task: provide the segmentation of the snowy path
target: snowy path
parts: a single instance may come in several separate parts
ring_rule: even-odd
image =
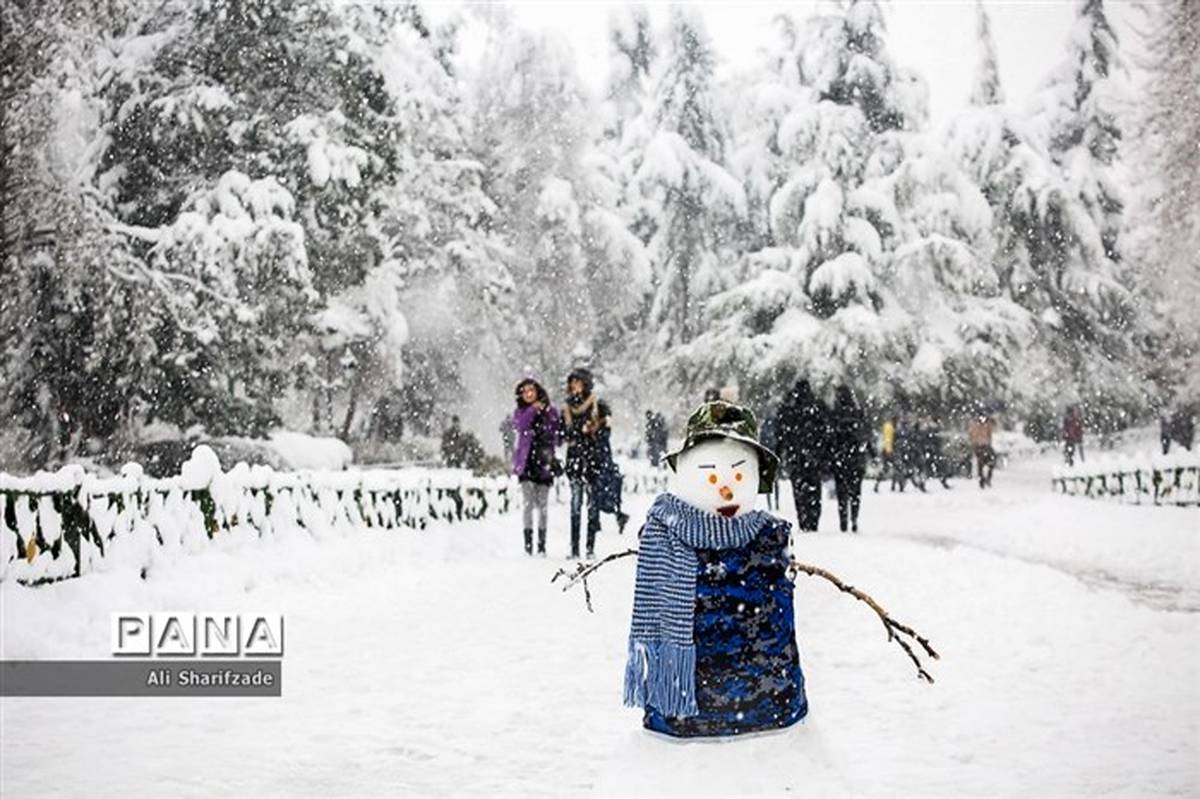
[[[107,657],[110,610],[279,609],[288,620],[282,699],[5,699],[0,707],[0,792],[9,796],[330,796],[507,796],[646,795],[989,796],[1196,795],[1200,790],[1200,542],[1196,514],[1176,509],[1133,508],[1051,496],[1037,463],[997,474],[997,490],[984,494],[965,482],[921,496],[866,493],[860,537],[830,533],[837,514],[827,500],[821,534],[797,540],[797,557],[820,564],[876,595],[895,615],[929,636],[944,656],[932,666],[937,685],[919,684],[901,651],[886,642],[872,613],[818,580],[801,577],[797,588],[798,632],[812,710],[808,723],[781,735],[729,743],[680,745],[641,734],[638,714],[620,706],[620,687],[633,572],[630,560],[610,565],[593,582],[596,614],[547,582],[562,560],[532,561],[520,554],[516,520],[392,536],[364,533],[361,539],[206,552],[144,582],[125,574],[96,575],[43,589],[0,588],[4,657]],[[556,507],[551,554],[565,555],[565,509]],[[606,529],[602,551],[629,544]]]

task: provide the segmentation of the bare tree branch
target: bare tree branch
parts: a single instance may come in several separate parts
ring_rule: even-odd
[[[900,635],[905,635],[914,640],[920,645],[928,656],[934,659],[940,659],[939,655],[932,647],[928,639],[915,633],[913,629],[896,621],[869,595],[852,586],[847,584],[827,570],[791,559],[788,567],[789,577],[794,581],[797,574],[801,572],[827,580],[840,590],[867,604],[879,617],[885,628],[889,640],[895,641],[905,652],[917,667],[918,677],[930,683],[934,682],[932,676],[928,673],[908,642]]]
[[[621,552],[609,555],[593,564],[587,564],[583,562],[576,563],[574,572],[568,572],[566,568],[560,568],[551,578],[552,583],[563,577],[568,578],[562,590],[566,591],[578,585],[583,584],[586,605],[589,612],[594,612],[591,601],[590,587],[587,582],[588,578],[602,566],[609,562],[626,557],[636,555],[639,551],[632,548]]]

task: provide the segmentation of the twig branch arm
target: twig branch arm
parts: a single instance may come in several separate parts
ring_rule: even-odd
[[[835,575],[825,569],[792,559],[788,566],[789,577],[794,581],[796,575],[801,572],[824,579],[842,591],[867,604],[879,617],[890,640],[894,640],[905,652],[917,668],[919,678],[934,683],[932,676],[928,673],[908,642],[901,636],[907,636],[918,643],[927,655],[935,660],[940,658],[939,654],[934,650],[928,639],[918,634],[910,627],[894,620],[874,598],[851,585],[848,585]]]
[[[568,572],[566,568],[560,568],[551,578],[552,583],[563,577],[567,578],[562,590],[566,591],[582,583],[584,589],[586,606],[589,612],[594,612],[591,602],[590,588],[587,581],[598,569],[608,563],[625,557],[637,555],[638,549],[632,548],[627,550],[609,555],[593,564],[588,565],[583,562],[576,563],[574,572]]]

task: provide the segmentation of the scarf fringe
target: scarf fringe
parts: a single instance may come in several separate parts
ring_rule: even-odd
[[[687,717],[699,715],[695,687],[696,651],[694,646],[665,641],[645,642],[630,639],[624,686],[624,705],[631,707],[653,707],[666,716],[675,717]]]

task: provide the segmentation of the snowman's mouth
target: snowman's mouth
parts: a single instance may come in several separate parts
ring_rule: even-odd
[[[732,504],[721,506],[716,509],[719,514],[727,518],[731,518],[736,514],[740,507],[738,504]]]

